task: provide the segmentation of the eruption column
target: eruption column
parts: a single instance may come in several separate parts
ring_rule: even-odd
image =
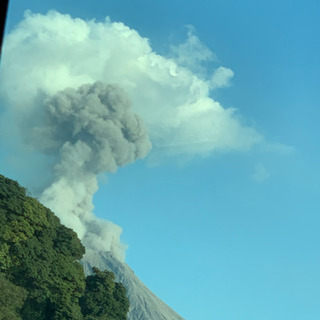
[[[94,193],[98,190],[97,175],[106,172],[115,172],[119,166],[123,166],[147,155],[151,147],[147,133],[141,119],[130,110],[127,97],[118,86],[95,82],[97,83],[81,85],[78,89],[66,89],[49,98],[44,101],[45,111],[41,124],[33,127],[30,134],[32,144],[55,159],[54,169],[54,181],[41,193],[40,200],[57,214],[63,223],[74,229],[87,248],[99,251],[110,251],[120,260],[124,259],[125,246],[120,243],[121,228],[111,222],[99,219],[94,216],[92,200]]]

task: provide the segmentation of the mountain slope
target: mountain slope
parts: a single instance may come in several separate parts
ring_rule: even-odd
[[[92,273],[92,267],[96,267],[102,270],[112,271],[116,277],[116,281],[121,283],[125,286],[130,302],[130,309],[128,315],[128,320],[185,320],[180,316],[150,291],[138,278],[127,264],[121,262],[117,259],[109,252],[96,252],[89,249],[81,261],[83,265],[86,276],[87,275]]]

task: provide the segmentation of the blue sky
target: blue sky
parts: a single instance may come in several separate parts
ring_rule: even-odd
[[[198,148],[197,140],[214,133],[214,129],[198,114],[191,118],[182,110],[183,118],[175,118],[182,126],[177,128],[170,121],[170,108],[160,123],[154,114],[157,110],[143,108],[144,97],[153,92],[162,104],[168,99],[168,106],[188,93],[183,85],[183,77],[177,82],[184,90],[178,92],[161,79],[152,86],[143,80],[143,73],[137,77],[134,69],[128,73],[116,64],[108,79],[126,84],[125,79],[121,79],[119,73],[140,84],[135,92],[126,87],[131,101],[141,103],[141,107],[134,110],[146,121],[153,149],[146,158],[118,169],[117,173],[99,175],[99,188],[93,199],[95,216],[107,219],[123,228],[122,240],[127,246],[126,261],[147,286],[182,316],[187,319],[251,320],[318,319],[320,315],[318,304],[320,296],[319,217],[320,164],[319,135],[319,85],[320,57],[319,24],[320,5],[318,1],[211,1],[77,1],[12,1],[9,8],[7,34],[22,20],[25,9],[46,15],[49,8],[85,20],[103,21],[108,15],[112,22],[119,21],[138,33],[135,44],[143,46],[141,37],[148,38],[152,50],[157,53],[156,60],[169,65],[169,60],[180,65],[188,80],[195,76],[201,80],[199,88],[209,88],[209,101],[218,101],[225,110],[236,108],[236,116],[222,112],[226,123],[221,120],[222,134],[217,134],[217,143]],[[46,172],[40,155],[24,151],[4,135],[5,130],[1,130],[0,172],[33,189]],[[225,76],[226,86],[214,87],[209,77],[220,67],[233,71],[234,77]],[[187,65],[175,54],[188,39],[199,40],[196,51],[184,50],[180,58],[192,57]],[[212,51],[212,60],[197,60],[195,53],[203,53]],[[5,55],[2,67],[7,83],[12,81],[6,67]],[[8,108],[2,95],[0,113],[4,118]],[[234,125],[240,125],[228,144],[224,139],[233,131]],[[15,92],[9,84],[2,93]],[[178,147],[168,148],[171,137]],[[121,47],[131,53],[135,46]],[[161,127],[170,131],[168,135],[157,129]],[[21,73],[34,71],[23,67]],[[192,123],[192,118],[199,122],[199,127]],[[188,143],[181,150],[179,143]],[[16,158],[24,154],[23,162]]]

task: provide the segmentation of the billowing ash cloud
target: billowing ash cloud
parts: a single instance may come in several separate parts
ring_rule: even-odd
[[[32,129],[32,138],[33,144],[42,150],[54,154],[60,153],[61,161],[56,167],[56,171],[64,175],[68,172],[73,175],[82,170],[98,174],[102,172],[114,172],[118,166],[122,166],[132,162],[139,158],[144,158],[150,149],[150,143],[144,126],[141,119],[130,110],[128,97],[118,86],[96,82],[97,83],[81,85],[77,90],[70,88],[61,91],[44,101],[45,115],[40,124]]]
[[[54,181],[40,196],[40,201],[52,209],[61,219],[63,223],[74,229],[87,247],[99,251],[110,250],[121,260],[123,260],[125,247],[120,243],[121,228],[110,222],[98,219],[92,213],[93,207],[92,198],[97,189],[97,175],[104,172],[115,172],[118,166],[123,166],[147,155],[151,147],[146,131],[141,119],[130,110],[127,95],[117,86],[97,82],[92,85],[88,84],[80,86],[77,90],[70,88],[60,92],[45,100],[43,104],[43,117],[38,118],[38,125],[31,128],[24,125],[29,141],[35,147],[53,156],[56,160],[54,166]]]

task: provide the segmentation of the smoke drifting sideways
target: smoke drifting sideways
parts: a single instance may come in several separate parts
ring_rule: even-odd
[[[151,147],[147,132],[141,119],[134,113],[130,111],[128,98],[118,86],[96,82],[92,84],[85,84],[76,89],[71,88],[61,91],[50,97],[46,97],[41,107],[44,112],[36,109],[32,112],[42,113],[41,117],[33,117],[38,122],[29,126],[24,125],[24,134],[29,143],[38,150],[52,156],[55,160],[53,168],[53,181],[40,195],[39,200],[57,214],[65,225],[75,230],[87,249],[92,249],[96,251],[111,251],[119,260],[124,261],[126,246],[120,242],[121,228],[111,222],[97,218],[93,213],[92,197],[98,189],[97,176],[104,172],[115,172],[119,166],[123,166],[147,155]]]

